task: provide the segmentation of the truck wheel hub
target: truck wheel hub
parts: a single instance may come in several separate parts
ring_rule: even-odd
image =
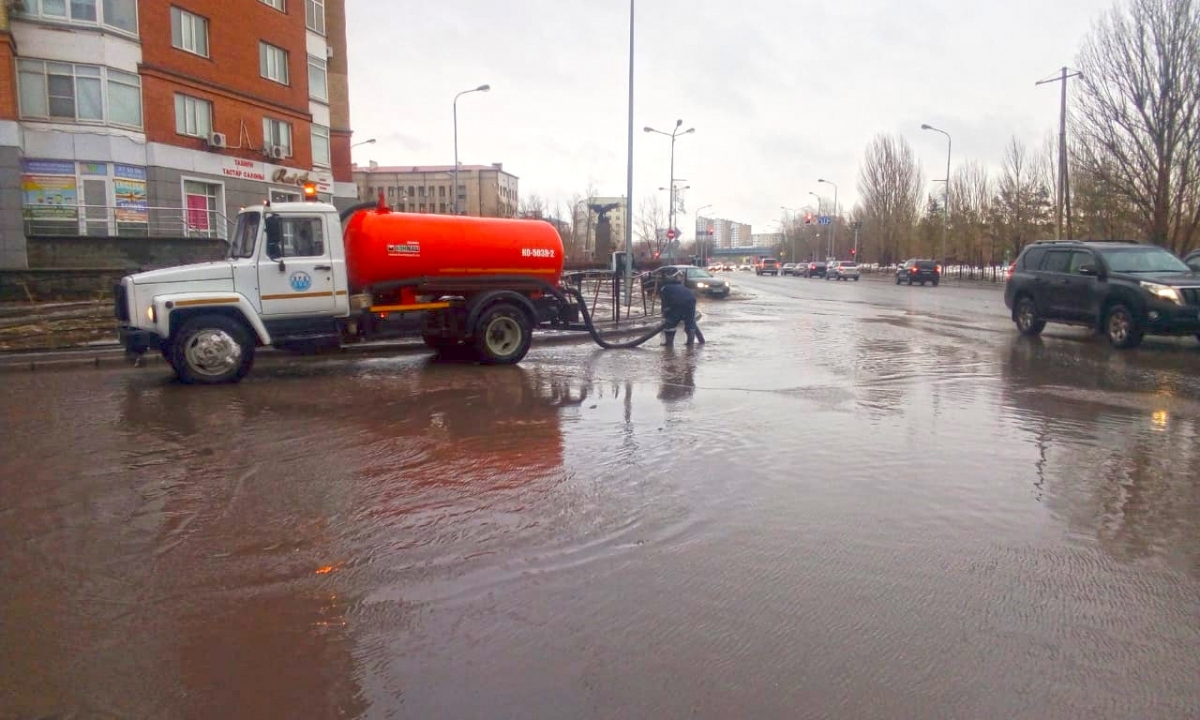
[[[225,331],[213,328],[207,328],[198,332],[190,338],[185,348],[185,355],[190,367],[200,373],[207,375],[220,375],[236,367],[241,361],[242,352],[239,343]]]
[[[517,322],[509,317],[497,317],[488,324],[485,336],[489,350],[497,356],[505,356],[511,354],[519,346],[521,337],[521,330]]]

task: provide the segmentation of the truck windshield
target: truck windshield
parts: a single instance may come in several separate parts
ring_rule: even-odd
[[[244,212],[239,215],[233,238],[229,250],[230,258],[248,258],[253,257],[262,215],[257,212]]]

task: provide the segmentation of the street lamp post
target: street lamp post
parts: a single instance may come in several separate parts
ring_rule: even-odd
[[[463,95],[475,92],[486,92],[490,90],[490,85],[484,84],[472,89],[463,91],[455,95],[453,102],[454,148],[454,167],[453,171],[454,195],[453,207],[455,216],[459,214],[459,192],[458,173],[459,169],[457,135],[457,99]]]
[[[376,138],[370,138],[370,139],[354,143],[350,147],[351,149],[361,145],[372,144],[376,143]]]
[[[675,197],[674,156],[675,141],[679,136],[694,133],[696,128],[690,128],[684,131],[679,131],[683,123],[682,119],[678,119],[674,128],[670,133],[657,130],[648,126],[644,127],[644,132],[663,135],[671,139],[670,162],[670,169],[668,225],[668,229],[673,232],[675,228]],[[673,260],[673,250],[675,238],[669,238],[669,251]]]
[[[786,212],[791,213],[791,218],[788,225],[785,229],[785,237],[789,237],[791,249],[791,262],[795,262],[797,228],[795,226],[796,218],[800,209],[791,208],[784,206],[779,207]]]
[[[943,230],[941,262],[944,273],[946,270],[946,251],[948,231],[948,214],[950,202],[950,173],[952,138],[948,132],[939,129],[927,124],[922,124],[920,129],[936,132],[946,136],[947,140],[947,153],[945,187],[945,197],[943,205]]]
[[[830,242],[830,257],[834,256],[836,245],[836,235],[838,215],[838,185],[832,182],[824,179],[819,179],[817,183],[831,184],[835,189],[831,237]]]

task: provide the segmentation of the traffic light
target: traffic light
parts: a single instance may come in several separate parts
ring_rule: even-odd
[[[813,217],[812,213],[806,213],[804,221],[806,225],[811,225],[813,221]]]
[[[662,254],[658,251],[655,251],[653,255],[654,259],[659,259],[661,255]]]
[[[852,257],[856,256],[857,250],[855,249],[851,249],[851,253]]]

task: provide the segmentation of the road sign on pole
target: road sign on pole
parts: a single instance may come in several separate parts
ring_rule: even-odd
[[[820,216],[819,220],[819,224],[824,225],[830,225],[832,221],[831,216]]]
[[[668,240],[672,240],[676,237],[677,233],[674,228],[669,228],[666,233]]]

